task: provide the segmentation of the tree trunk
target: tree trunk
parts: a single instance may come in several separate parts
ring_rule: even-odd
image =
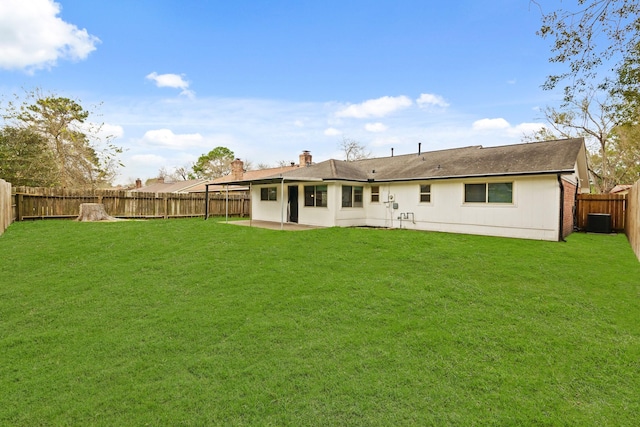
[[[118,219],[111,216],[106,213],[105,209],[103,204],[97,203],[84,203],[80,205],[80,212],[77,221],[115,221]]]

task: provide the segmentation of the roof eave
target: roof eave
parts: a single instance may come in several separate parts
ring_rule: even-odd
[[[207,184],[207,186],[212,185],[239,185],[246,186],[250,184],[254,185],[258,185],[273,184],[285,182],[320,182],[324,180],[320,178],[310,178],[302,177],[304,178],[292,177],[272,177],[270,178],[266,178],[251,180],[230,181],[228,182],[212,184]]]
[[[430,176],[407,178],[401,178],[379,179],[367,180],[370,182],[391,182],[414,181],[437,180],[462,179],[469,178],[499,177],[504,176],[520,176],[543,175],[547,175],[568,174],[575,173],[575,169],[565,169],[561,170],[537,171],[521,172],[499,173],[466,174],[462,175],[434,176]]]
[[[442,180],[475,178],[484,178],[493,177],[547,175],[568,174],[575,173],[575,169],[564,169],[560,170],[536,171],[521,172],[499,173],[466,174],[462,175],[434,176],[427,176],[407,178],[395,178],[383,179],[369,178],[365,179],[361,178],[340,178],[336,177],[328,178],[306,177],[273,177],[254,180],[238,181],[231,181],[223,183],[211,184],[206,184],[207,186],[214,185],[259,185],[276,184],[286,182],[292,183],[297,182],[321,182],[332,181],[369,182],[375,182],[379,183],[384,182],[402,182],[411,181]]]

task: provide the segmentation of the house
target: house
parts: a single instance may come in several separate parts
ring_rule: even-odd
[[[305,150],[299,157],[299,163],[291,162],[290,165],[264,169],[248,170],[244,170],[244,163],[241,159],[237,158],[231,163],[231,173],[222,177],[207,181],[191,188],[188,192],[203,192],[207,191],[211,193],[221,193],[228,192],[232,193],[245,192],[249,191],[249,182],[295,170],[299,168],[312,165],[312,156],[310,152]]]
[[[545,240],[561,240],[573,231],[576,194],[589,192],[587,158],[584,140],[580,138],[492,147],[475,146],[410,154],[348,162],[333,159],[265,177],[230,181],[236,185],[250,186],[252,219],[329,227],[359,226],[401,228]]]
[[[611,189],[609,193],[611,194],[624,195],[628,194],[631,189],[634,186],[631,184],[619,184],[615,186],[615,187]]]
[[[156,182],[143,187],[140,179],[136,180],[136,188],[129,190],[133,192],[158,193],[186,193],[190,192],[192,188],[201,185],[207,181],[203,179],[188,180],[171,182],[165,182],[164,178],[161,177],[156,179]]]

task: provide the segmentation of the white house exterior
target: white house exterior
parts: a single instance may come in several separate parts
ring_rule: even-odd
[[[327,227],[363,226],[412,229],[544,240],[560,240],[573,231],[573,212],[577,192],[589,192],[589,185],[584,142],[581,138],[485,148],[479,146],[349,162],[331,160],[258,180],[250,181],[252,218],[256,220],[288,222]]]

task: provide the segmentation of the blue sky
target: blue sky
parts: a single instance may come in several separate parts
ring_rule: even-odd
[[[486,146],[519,143],[523,134],[542,126],[540,109],[557,103],[562,94],[540,89],[547,75],[558,69],[548,62],[550,42],[535,36],[540,24],[540,10],[528,0],[460,0],[454,3],[428,0],[221,1],[169,0],[0,0],[0,93],[4,98],[34,88],[79,100],[84,107],[100,114],[94,120],[104,122],[106,131],[117,136],[115,143],[124,148],[118,184],[156,176],[159,169],[185,166],[217,146],[227,146],[241,159],[274,165],[279,161],[296,161],[301,150],[310,150],[316,161],[342,157],[338,144],[345,138],[357,140],[377,156],[415,152],[420,141],[423,151],[472,145]],[[539,2],[546,13],[568,3],[550,0]]]

